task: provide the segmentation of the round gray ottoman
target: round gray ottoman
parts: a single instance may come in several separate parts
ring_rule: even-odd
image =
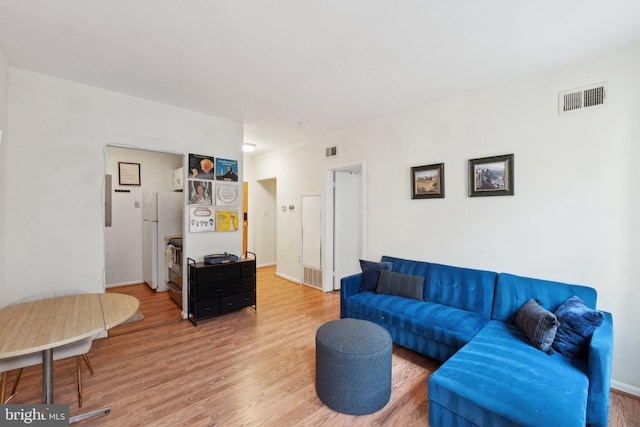
[[[345,414],[358,415],[370,414],[384,407],[390,399],[392,378],[392,340],[389,332],[385,328],[368,321],[348,318],[326,322],[316,332],[316,391],[321,401],[332,409]]]

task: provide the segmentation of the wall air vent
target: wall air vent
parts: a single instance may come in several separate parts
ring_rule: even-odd
[[[596,107],[603,107],[607,105],[608,85],[608,81],[572,90],[563,91],[558,94],[558,114],[561,115],[573,111]]]
[[[337,146],[333,146],[331,147],[326,147],[325,150],[325,158],[331,158],[336,157],[338,153],[337,148]]]

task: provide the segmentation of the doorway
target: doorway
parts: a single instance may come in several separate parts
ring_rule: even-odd
[[[108,292],[119,292],[136,296],[141,302],[140,312],[124,329],[142,329],[167,322],[169,319],[178,320],[183,318],[182,309],[170,299],[168,292],[155,292],[144,281],[144,264],[149,264],[143,254],[143,248],[146,242],[143,223],[143,194],[152,192],[175,193],[173,185],[174,170],[184,167],[184,155],[179,154],[110,146],[104,148],[105,164],[105,187],[104,191],[105,209],[104,239],[105,243],[105,286]],[[119,162],[139,165],[140,176],[139,185],[128,185],[120,184],[120,174]],[[167,273],[160,270],[166,263],[166,256],[160,256],[159,251],[166,253],[165,233],[155,236],[156,247],[155,268],[158,272]],[[175,229],[170,234],[180,235],[184,229],[184,220],[177,219]],[[157,283],[166,282],[166,274],[158,275]],[[182,209],[183,216],[185,207],[184,203],[176,203],[176,209]]]
[[[243,231],[242,238],[242,254],[247,257],[248,245],[248,232],[249,228],[248,217],[248,182],[244,181],[243,184],[243,210],[242,233]]]
[[[253,246],[258,257],[258,263],[257,267],[276,265],[277,261],[278,218],[277,195],[277,178],[268,178],[255,181],[257,184],[252,186],[251,202],[253,207],[252,212],[254,212],[252,219],[251,217],[250,237],[253,237]],[[259,233],[254,231],[259,229]]]
[[[323,234],[325,241],[325,247],[323,251],[323,267],[324,275],[322,289],[326,292],[340,289],[340,278],[360,272],[359,259],[366,258],[365,232],[366,228],[365,213],[365,162],[361,161],[325,171],[325,199],[323,209],[324,221]]]

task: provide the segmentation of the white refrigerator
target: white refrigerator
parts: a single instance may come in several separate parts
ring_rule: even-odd
[[[183,227],[184,192],[153,192],[151,193],[143,193],[143,280],[152,288],[159,292],[168,291],[167,280],[166,251],[165,236],[181,236]]]

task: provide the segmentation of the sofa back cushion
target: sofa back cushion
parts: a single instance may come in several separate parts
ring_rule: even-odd
[[[388,262],[392,263],[392,270],[390,271],[406,274],[420,276],[425,277],[426,281],[428,271],[431,264],[429,262],[421,261],[410,260],[388,256],[384,255],[381,259],[381,262]]]
[[[491,314],[497,273],[487,271],[456,267],[432,263],[428,274],[425,292],[425,300],[477,313],[490,318]]]
[[[588,287],[519,276],[501,272],[498,276],[492,313],[491,318],[515,325],[516,314],[520,307],[530,299],[537,300],[540,305],[547,310],[553,312],[564,302],[575,294],[582,299],[588,307],[596,309],[597,292],[592,288]]]

